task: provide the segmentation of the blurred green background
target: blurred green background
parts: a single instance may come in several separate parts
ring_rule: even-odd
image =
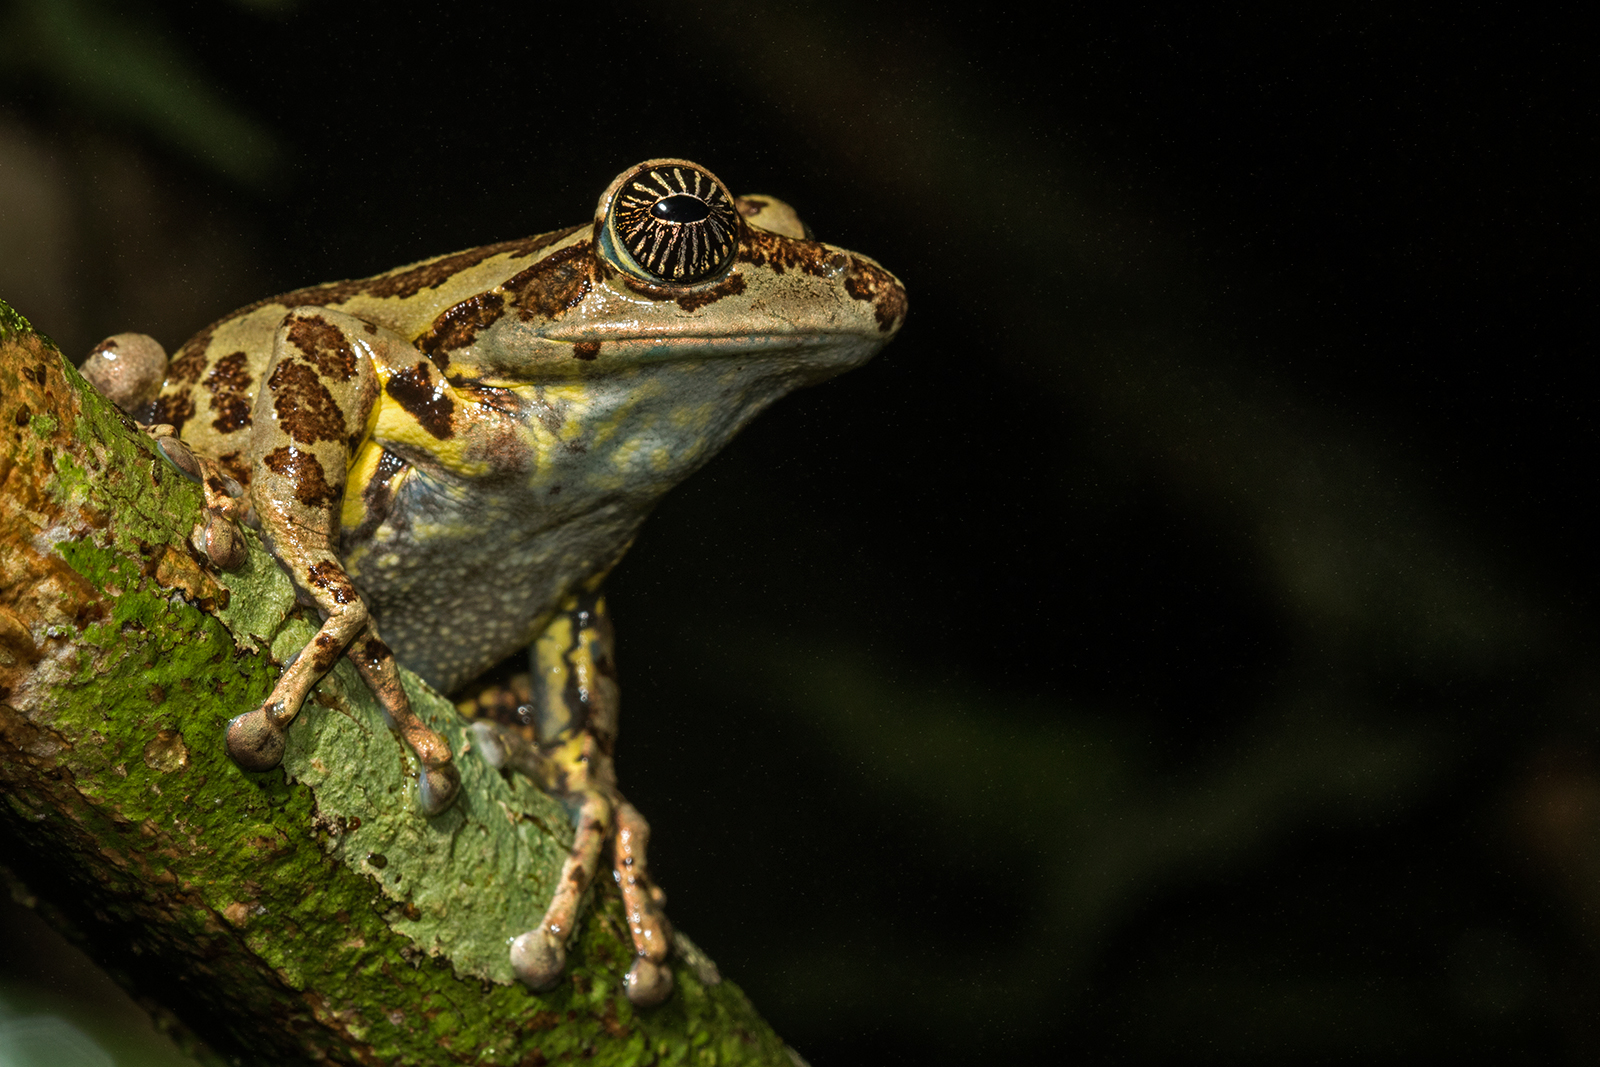
[[[736,191],[787,198],[823,239],[875,256],[908,284],[909,324],[869,367],[785,401],[663,505],[610,585],[626,704],[619,763],[624,789],[654,825],[651,859],[674,916],[813,1065],[1010,1063],[1592,1062],[1600,1045],[1600,760],[1591,550],[1595,245],[1593,39],[1575,3],[1444,12],[1396,4],[1064,4],[1041,10],[951,3],[682,3],[587,10],[543,5],[15,0],[0,6],[0,293],[77,357],[107,333],[137,328],[173,347],[216,316],[265,294],[583,221],[612,175],[641,158],[675,154],[709,165]],[[12,1019],[137,1019],[25,907],[9,905],[0,939],[0,1056]],[[148,1053],[101,1040],[120,1064]]]

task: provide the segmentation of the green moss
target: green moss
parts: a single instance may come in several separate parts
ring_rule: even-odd
[[[0,342],[35,333],[31,323],[4,300],[0,298]]]

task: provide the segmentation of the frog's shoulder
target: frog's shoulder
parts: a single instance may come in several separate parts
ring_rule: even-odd
[[[270,353],[273,334],[289,309],[311,306],[341,310],[412,338],[428,327],[440,310],[493,287],[526,267],[534,257],[586,226],[574,227],[441,255],[408,264],[371,277],[320,284],[260,300],[234,312],[201,330],[176,352],[169,367],[167,388],[200,382],[219,360],[243,351],[251,365],[262,364]]]

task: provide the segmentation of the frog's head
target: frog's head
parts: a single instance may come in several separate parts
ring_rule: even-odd
[[[709,170],[680,159],[653,159],[622,172],[600,198],[592,225],[566,231],[538,252],[536,261],[476,300],[492,302],[493,319],[442,354],[454,366],[470,365],[487,379],[538,381],[605,374],[644,364],[736,361],[760,376],[782,378],[788,387],[818,381],[864,363],[896,333],[905,317],[906,293],[896,277],[865,256],[810,239],[794,210],[770,196],[735,198]],[[461,322],[459,305],[440,318]]]

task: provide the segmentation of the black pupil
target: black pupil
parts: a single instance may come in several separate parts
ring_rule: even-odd
[[[710,209],[700,198],[688,194],[677,194],[665,198],[655,203],[650,210],[651,215],[664,221],[677,224],[686,224],[700,222],[709,217]]]

